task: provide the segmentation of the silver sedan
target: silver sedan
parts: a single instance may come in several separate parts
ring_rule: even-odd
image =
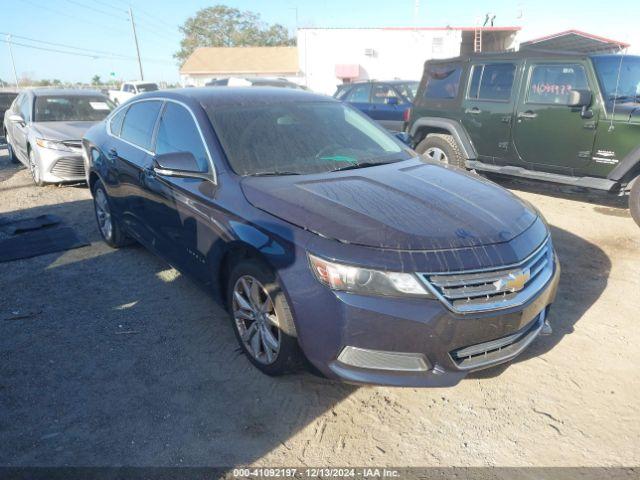
[[[96,91],[56,89],[34,89],[21,92],[10,107],[5,113],[3,127],[7,142],[10,157],[14,163],[22,163],[29,168],[35,185],[42,186],[47,183],[55,183],[85,180],[85,168],[82,156],[81,139],[88,129],[105,118],[114,107],[113,103],[104,95]]]

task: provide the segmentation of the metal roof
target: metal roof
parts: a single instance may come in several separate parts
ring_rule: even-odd
[[[528,41],[520,43],[520,48],[524,50],[537,49],[567,51],[590,54],[597,53],[610,53],[619,51],[630,46],[628,43],[614,40],[584,32],[577,30],[568,30]]]

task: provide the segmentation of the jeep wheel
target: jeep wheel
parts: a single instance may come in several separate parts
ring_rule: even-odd
[[[460,168],[466,168],[464,158],[456,141],[451,135],[443,134],[428,134],[416,147],[416,152],[431,160],[438,161],[450,165],[456,166]]]
[[[640,226],[640,177],[637,177],[635,181],[633,182],[629,197],[629,204],[630,212],[635,222]]]

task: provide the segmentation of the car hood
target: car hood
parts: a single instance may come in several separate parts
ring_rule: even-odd
[[[40,137],[50,140],[81,140],[87,130],[97,123],[100,122],[88,121],[70,121],[68,122],[38,122],[33,124],[34,129]]]
[[[417,160],[409,160],[392,164],[348,171],[298,176],[260,177],[245,177],[242,181],[242,189],[248,201],[254,206],[290,223],[320,235],[347,243],[388,249],[413,250],[447,249],[485,245],[509,241],[532,225],[538,216],[514,195],[496,184],[459,170]]]

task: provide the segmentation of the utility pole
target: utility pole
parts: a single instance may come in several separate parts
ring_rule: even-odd
[[[16,85],[16,88],[19,89],[19,83],[16,69],[13,54],[12,52],[11,35],[7,35],[7,42],[9,50],[14,76]]]
[[[144,80],[143,70],[142,65],[140,54],[139,46],[137,37],[135,25],[132,9],[133,8],[129,7],[129,13],[132,29],[136,50],[139,68],[140,80]]]

